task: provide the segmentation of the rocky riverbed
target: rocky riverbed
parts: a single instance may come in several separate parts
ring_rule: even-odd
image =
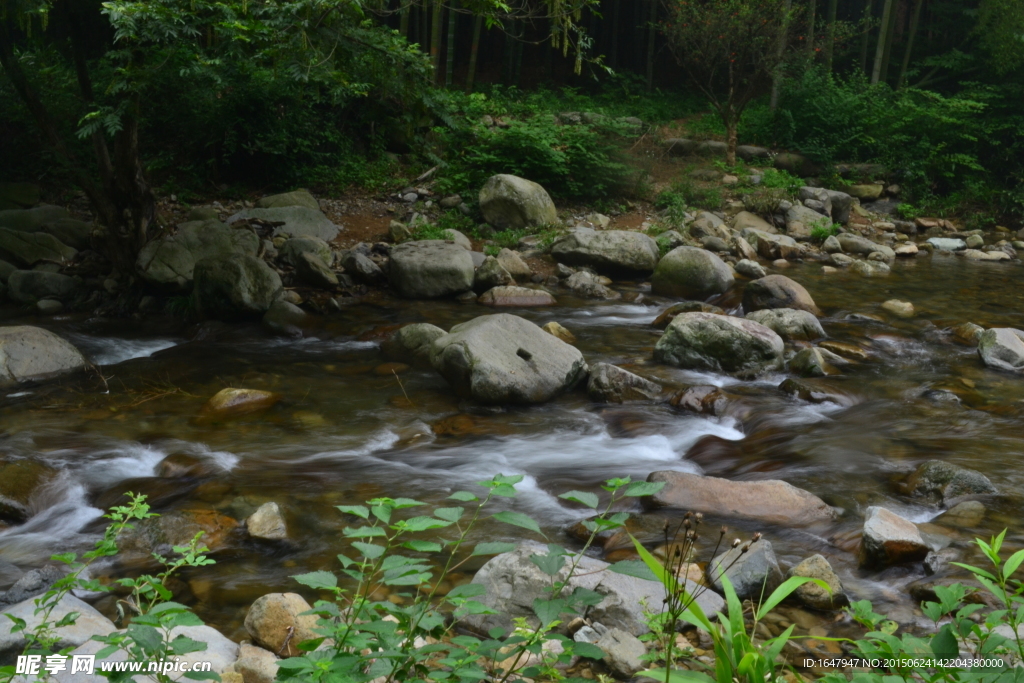
[[[795,624],[807,635],[844,634],[849,627],[834,609],[863,597],[908,628],[929,626],[917,606],[934,584],[962,577],[951,561],[979,563],[972,538],[1008,529],[1007,548],[1024,546],[1018,520],[1024,490],[1019,372],[1024,368],[1015,234],[963,232],[947,220],[898,224],[850,195],[806,187],[786,206],[760,216],[734,199],[722,213],[694,212],[674,231],[613,230],[600,216],[559,214],[542,189],[518,178],[490,182],[479,205],[491,225],[530,229],[555,218],[568,224],[553,241],[525,237],[515,250],[452,233],[445,240],[408,241],[409,228],[462,198],[431,198],[428,190],[406,187],[386,240],[341,245],[346,232],[305,192],[266,198],[254,206],[198,208],[140,256],[133,318],[107,315],[127,300],[125,281],[94,270],[87,230],[51,206],[0,215],[0,278],[7,284],[0,348],[0,589],[12,585],[55,553],[86,547],[102,527],[101,510],[124,501],[124,491],[144,492],[163,516],[133,534],[106,576],[140,571],[150,554],[204,530],[218,564],[185,574],[174,588],[230,641],[260,640],[251,607],[262,595],[304,591],[289,576],[336,566],[346,520],[333,508],[381,495],[409,496],[437,504],[450,492],[499,473],[527,476],[511,506],[536,518],[549,538],[579,548],[578,526],[588,512],[556,497],[569,488],[597,492],[603,479],[626,475],[666,482],[665,490],[632,511],[634,532],[653,548],[663,544],[664,520],[697,510],[747,539],[755,531],[765,536],[734,577],[748,596],[789,573],[813,572],[838,588],[832,599],[808,593],[786,607],[767,626]],[[602,538],[593,561],[629,559],[631,548],[621,535]],[[825,216],[843,227],[839,234],[814,243],[806,224]],[[529,540],[496,523],[482,524],[473,540]],[[472,580],[482,561],[446,578],[452,586]],[[631,631],[626,616],[602,617],[602,626]],[[96,620],[114,614],[109,598],[99,599]],[[802,641],[809,652],[828,652],[826,641]]]

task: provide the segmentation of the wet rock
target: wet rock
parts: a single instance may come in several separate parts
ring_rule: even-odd
[[[582,270],[573,274],[565,281],[565,285],[570,288],[575,295],[584,298],[610,300],[615,300],[621,298],[621,294],[611,289],[601,282],[599,277],[588,271]]]
[[[731,549],[714,558],[708,567],[708,576],[716,590],[723,592],[722,576],[728,578],[740,599],[757,599],[771,594],[782,582],[782,573],[770,542],[762,538],[746,547],[742,545]]]
[[[904,318],[911,318],[916,314],[912,303],[895,299],[885,301],[881,306],[882,309],[899,317]]]
[[[933,575],[942,572],[948,568],[951,562],[960,560],[961,552],[954,548],[944,548],[944,549],[930,552],[925,558],[923,562],[925,573],[929,575]]]
[[[273,406],[281,400],[281,394],[261,390],[238,388],[225,388],[209,399],[202,409],[201,413],[207,416],[219,418],[237,417],[266,410]]]
[[[27,326],[0,327],[0,387],[13,385],[19,382],[41,380],[79,370],[85,367],[86,361],[80,352],[70,343],[53,333],[39,328]]]
[[[784,308],[802,310],[820,316],[820,311],[807,291],[802,285],[783,275],[771,275],[751,282],[746,285],[743,296],[743,302],[744,310],[748,312],[758,311],[764,309],[777,309]]]
[[[735,281],[730,267],[714,254],[701,248],[684,246],[676,248],[658,261],[652,280],[652,289],[655,294],[666,296],[701,299],[727,291],[732,287]]]
[[[395,332],[381,344],[381,349],[385,357],[391,360],[406,363],[420,367],[430,367],[430,350],[434,341],[447,334],[442,328],[426,323],[416,323],[404,326]]]
[[[270,540],[282,540],[287,539],[287,527],[277,502],[268,502],[260,506],[245,522],[249,535],[255,538]]]
[[[911,242],[907,242],[897,246],[894,250],[895,255],[898,257],[911,257],[916,256],[919,252],[917,245]]]
[[[782,366],[784,345],[783,341],[774,331],[753,321],[726,316],[695,312],[681,314],[675,317],[655,346],[654,359],[659,362],[683,368],[709,370],[717,372],[730,372],[742,377],[751,377],[772,369],[776,369]]]
[[[698,312],[709,313],[719,315],[725,315],[725,311],[717,306],[698,301],[685,301],[672,305],[662,312],[651,324],[655,327],[665,329],[679,314],[690,312]]]
[[[158,517],[145,520],[136,524],[135,528],[123,533],[119,539],[118,546],[126,558],[134,558],[149,562],[153,552],[159,552],[166,555],[176,546],[187,546],[198,533],[203,532],[202,543],[215,552],[226,546],[229,537],[238,526],[237,520],[209,509],[186,509],[164,512]]]
[[[848,599],[844,593],[842,583],[827,560],[819,553],[805,559],[789,570],[787,577],[808,577],[820,580],[829,586],[829,590],[825,590],[819,585],[809,582],[799,587],[794,593],[795,597],[811,609],[825,611],[844,608],[848,603]]]
[[[305,207],[312,210],[319,211],[320,207],[316,199],[307,190],[299,189],[290,192],[267,196],[256,201],[255,208],[261,209],[291,207],[296,206]]]
[[[1012,328],[993,328],[984,331],[979,337],[978,346],[979,355],[986,366],[999,370],[1019,373],[1024,371],[1024,331]]]
[[[772,234],[752,228],[747,228],[742,231],[740,236],[749,243],[760,257],[770,260],[797,258],[803,253],[799,244],[791,237],[787,235]]]
[[[673,395],[669,402],[675,408],[686,410],[701,414],[708,414],[716,416],[722,415],[728,402],[726,395],[717,387],[709,385],[701,385],[688,388]]]
[[[467,616],[460,621],[460,626],[483,635],[496,626],[511,632],[514,617],[525,617],[530,626],[537,625],[532,603],[536,598],[547,599],[550,594],[551,577],[544,573],[529,559],[532,554],[547,554],[547,549],[537,544],[528,543],[519,545],[514,551],[493,557],[477,572],[472,583],[484,586],[486,593],[476,599],[494,610],[497,614]],[[637,636],[649,632],[642,602],[648,605],[661,605],[665,595],[662,584],[604,570],[610,565],[604,562],[584,555],[578,558],[577,572],[568,583],[569,592],[579,586],[595,591],[605,597],[602,602],[588,610],[587,617],[593,621],[615,625],[620,629]],[[724,610],[724,600],[712,591],[702,591],[696,601],[709,616]],[[556,580],[564,580],[570,564],[577,559],[569,556]],[[693,593],[698,586],[689,581],[686,587]]]
[[[816,382],[812,379],[796,379],[790,378],[783,381],[779,386],[780,391],[786,394],[811,403],[833,403],[846,407],[853,405],[856,401],[851,397],[826,383]]]
[[[827,350],[815,347],[801,349],[789,362],[790,371],[803,377],[821,377],[839,374],[839,370],[834,366],[838,364],[844,364],[848,361]]]
[[[754,260],[746,259],[742,259],[736,263],[734,267],[737,273],[752,279],[757,279],[766,277],[767,273],[763,267]]]
[[[274,230],[274,236],[285,234],[295,237],[305,236],[316,237],[326,242],[333,240],[339,233],[340,227],[329,220],[320,210],[304,206],[288,206],[284,207],[246,209],[228,218],[226,222],[230,224],[240,221],[254,219],[268,223],[281,223]]]
[[[587,376],[587,366],[581,353],[575,348],[546,333],[533,323],[513,315],[498,314],[480,317],[453,327],[450,332],[433,343],[430,356],[432,365],[449,383],[459,396],[487,404],[529,404],[545,402],[574,387]]]
[[[926,556],[929,550],[918,529],[913,523],[882,507],[872,506],[867,509],[860,549],[860,566],[867,568],[881,568],[891,565],[920,561]]]
[[[821,347],[843,358],[856,361],[869,359],[869,354],[858,345],[830,340],[819,343]]]
[[[925,241],[936,250],[956,252],[965,250],[967,246],[964,240],[956,238],[948,238],[932,237]]]
[[[0,607],[5,608],[10,605],[15,605],[40,595],[50,589],[53,584],[65,577],[66,573],[58,566],[49,565],[30,570],[19,576],[10,588],[0,594]]]
[[[544,290],[513,286],[495,286],[484,293],[476,300],[482,305],[499,308],[504,307],[539,307],[556,305],[556,300],[551,294]]]
[[[934,520],[935,523],[954,528],[971,528],[980,526],[986,514],[986,506],[979,501],[968,500],[956,504]]]
[[[852,271],[864,277],[876,277],[888,275],[892,269],[884,262],[876,262],[860,260],[856,260],[850,266]]]
[[[248,644],[243,643],[239,648],[238,658],[234,663],[231,668],[242,677],[242,683],[274,683],[277,679],[279,669],[278,658],[268,650]]]
[[[13,523],[22,523],[32,515],[30,504],[31,496],[39,489],[57,476],[57,471],[38,461],[27,459],[0,461],[0,519]]]
[[[71,301],[82,287],[79,280],[62,274],[35,270],[29,271],[18,270],[11,273],[7,283],[8,287],[8,295],[13,301],[24,304],[32,305],[42,300],[49,299],[60,301]]]
[[[616,274],[650,274],[658,263],[659,251],[656,242],[646,234],[633,231],[598,231],[587,228],[576,228],[567,235],[555,241],[551,247],[551,255],[559,262],[574,266],[588,266],[598,271]]]
[[[603,660],[616,678],[627,680],[639,671],[645,668],[645,662],[641,659],[646,653],[646,648],[643,642],[630,633],[617,628],[609,628],[602,634],[596,644],[605,654]]]
[[[746,318],[765,326],[774,331],[785,340],[812,340],[822,338],[826,335],[819,321],[813,314],[806,311],[787,308],[775,308],[759,310],[746,314]]]
[[[665,482],[665,486],[659,493],[641,499],[646,508],[670,508],[702,513],[715,516],[754,520],[770,524],[804,526],[833,520],[837,515],[832,508],[814,495],[781,480],[735,481],[675,471],[661,471],[650,474],[648,481]]]
[[[502,248],[496,257],[499,264],[514,278],[528,278],[532,276],[532,270],[523,260],[518,252],[507,248]]]
[[[77,254],[77,250],[63,244],[56,238],[51,235],[40,232],[35,233],[21,232],[0,227],[0,257],[12,263],[28,268],[42,262],[50,262],[60,264],[71,262]]]
[[[257,644],[282,657],[295,656],[299,654],[298,646],[301,642],[318,637],[315,631],[317,620],[316,615],[302,614],[312,609],[308,602],[296,593],[271,593],[258,598],[249,609],[245,618],[244,625],[247,632]]]
[[[960,253],[965,258],[972,261],[1002,261],[1011,260],[1012,256],[1004,251],[990,251],[986,252],[972,249],[968,249]]]
[[[942,501],[947,506],[966,496],[994,494],[998,492],[996,488],[987,477],[979,472],[950,463],[938,460],[931,460],[921,464],[907,480],[905,485],[906,493],[917,496],[923,496]]]
[[[185,477],[192,478],[208,476],[219,470],[203,459],[187,453],[172,453],[163,459],[156,467],[156,476],[163,478],[180,478]]]
[[[838,240],[845,253],[866,256],[875,253],[882,253],[885,257],[885,261],[891,261],[895,256],[895,252],[889,247],[875,243],[868,239],[851,233],[843,233],[838,236]]]
[[[319,256],[310,252],[302,254],[297,260],[296,269],[296,275],[301,281],[309,286],[321,289],[332,289],[338,286],[339,282],[337,276]]]
[[[0,661],[13,663],[15,656],[22,654],[28,643],[24,633],[34,631],[45,619],[52,624],[60,623],[64,618],[76,612],[78,616],[74,623],[57,627],[52,631],[55,639],[54,649],[75,648],[92,639],[93,636],[106,636],[117,629],[113,623],[90,605],[71,595],[64,595],[50,612],[38,612],[33,597],[3,609],[3,615],[0,619]],[[25,620],[27,626],[25,631],[11,632],[16,623],[9,617]]]
[[[515,280],[511,274],[505,269],[495,257],[488,255],[477,269],[474,276],[474,290],[478,292],[483,292],[495,287],[515,284]]]
[[[197,263],[194,272],[194,295],[197,309],[202,317],[225,320],[260,317],[266,312],[283,291],[280,276],[262,260],[248,254],[234,254],[227,257],[207,258]]]
[[[587,388],[588,394],[592,400],[611,403],[622,403],[632,401],[644,401],[655,400],[661,396],[661,386],[654,382],[650,381],[618,367],[607,363],[598,363],[591,368]]]
[[[558,223],[557,211],[547,191],[540,184],[512,175],[503,174],[493,176],[485,183],[479,194],[478,200],[480,209],[487,223],[500,230],[519,229],[530,227],[539,227]]]
[[[562,341],[568,344],[574,344],[576,341],[576,337],[567,329],[555,321],[551,321],[542,326],[542,329]]]
[[[301,327],[308,319],[307,315],[300,307],[280,299],[273,303],[263,317],[262,321],[265,327],[278,334],[297,337],[302,335]]]
[[[474,282],[474,267],[471,253],[455,244],[434,240],[406,242],[392,249],[389,273],[390,284],[403,297],[415,299],[428,299],[455,295],[472,290]]]
[[[350,275],[359,283],[374,286],[383,286],[387,281],[387,277],[376,263],[365,255],[354,250],[350,250],[343,255],[341,263],[346,273]]]

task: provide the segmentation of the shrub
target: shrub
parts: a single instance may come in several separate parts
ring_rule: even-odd
[[[663,210],[673,223],[678,224],[682,222],[684,213],[690,208],[696,208],[708,210],[716,210],[720,208],[723,200],[719,188],[701,188],[692,179],[684,178],[674,182],[670,188],[659,193],[654,202],[656,207]]]
[[[827,217],[822,217],[811,224],[811,239],[818,242],[823,242],[829,237],[838,234],[839,230],[839,226],[835,224]]]

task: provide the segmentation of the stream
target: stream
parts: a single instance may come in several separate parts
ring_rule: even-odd
[[[241,521],[265,501],[277,501],[288,523],[288,542],[257,542],[240,531],[227,533],[213,553],[216,565],[186,572],[175,586],[178,598],[234,640],[242,637],[244,613],[254,599],[270,591],[304,592],[289,576],[317,569],[337,569],[347,519],[333,507],[384,495],[439,503],[451,492],[500,473],[525,475],[517,499],[501,503],[534,516],[551,541],[578,549],[564,527],[587,516],[587,510],[556,498],[567,489],[598,491],[604,479],[628,476],[641,480],[656,469],[698,472],[734,479],[782,479],[821,497],[844,513],[831,529],[809,531],[726,521],[741,538],[763,530],[785,570],[815,552],[828,557],[852,599],[871,598],[896,620],[911,621],[920,615],[904,587],[925,575],[920,565],[869,572],[857,568],[856,539],[866,506],[881,504],[920,524],[932,521],[942,510],[899,494],[895,483],[925,460],[940,459],[983,472],[1003,494],[991,500],[980,528],[927,527],[963,550],[965,561],[977,562],[970,539],[1008,529],[1007,549],[1024,546],[1019,516],[1024,500],[1024,379],[984,368],[975,348],[956,343],[947,328],[968,321],[987,327],[1024,327],[1020,263],[977,263],[938,254],[896,263],[887,278],[863,278],[851,272],[823,275],[820,266],[805,263],[784,271],[813,295],[830,339],[862,348],[866,358],[825,381],[841,400],[810,404],[778,391],[784,372],[749,381],[658,365],[649,360],[660,331],[649,324],[671,301],[651,297],[642,283],[616,282],[624,301],[594,302],[557,291],[558,307],[509,311],[540,324],[555,320],[570,330],[589,363],[609,361],[674,388],[708,383],[725,388],[744,409],[717,418],[674,410],[667,404],[599,405],[579,391],[539,407],[487,410],[461,403],[435,371],[415,369],[393,374],[379,353],[379,341],[401,324],[424,321],[446,328],[492,310],[448,301],[411,302],[376,293],[322,318],[299,340],[272,337],[256,324],[184,323],[159,316],[141,320],[106,320],[78,314],[36,319],[11,308],[0,311],[0,324],[30,324],[49,328],[78,346],[99,370],[0,394],[0,453],[6,458],[34,458],[62,471],[60,477],[34,496],[30,521],[0,531],[0,559],[26,569],[44,564],[52,553],[88,549],[103,527],[101,508],[124,501],[123,491],[147,493],[156,511],[207,510]],[[196,419],[202,406],[216,391],[230,386],[277,391],[284,399],[265,413],[219,424]],[[474,531],[474,540],[521,540],[529,532],[487,521]],[[917,312],[912,319],[898,319],[879,309],[891,297],[913,302]],[[158,465],[170,455],[190,467],[184,476],[157,477]],[[735,310],[741,286],[717,303]],[[116,571],[138,570],[128,562]]]

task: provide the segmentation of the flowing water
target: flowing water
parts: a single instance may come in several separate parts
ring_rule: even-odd
[[[290,575],[316,569],[336,569],[345,517],[333,507],[382,495],[416,497],[431,503],[498,472],[525,474],[518,498],[505,504],[536,517],[551,540],[578,548],[563,530],[587,512],[556,497],[568,489],[596,490],[604,479],[670,469],[743,479],[780,478],[822,497],[845,513],[832,528],[814,531],[736,524],[736,534],[763,530],[785,567],[817,551],[829,558],[853,598],[871,598],[911,620],[914,607],[903,588],[923,574],[919,566],[867,573],[856,568],[856,536],[865,506],[880,503],[922,524],[942,511],[898,494],[894,483],[926,459],[941,459],[984,472],[1001,491],[978,529],[927,528],[966,549],[972,537],[1009,528],[1011,548],[1024,544],[1019,518],[1024,487],[1023,379],[983,368],[975,349],[955,343],[947,328],[967,320],[986,326],[1023,327],[1024,295],[1019,264],[985,264],[939,256],[897,263],[888,278],[866,279],[851,273],[824,275],[810,264],[786,272],[805,286],[825,313],[821,321],[830,338],[863,348],[867,358],[825,381],[836,401],[810,404],[778,391],[784,373],[750,382],[656,365],[649,358],[660,331],[649,324],[670,303],[645,295],[639,303],[580,301],[559,292],[559,307],[514,312],[540,324],[555,319],[573,332],[587,360],[621,364],[672,387],[710,383],[724,387],[742,408],[719,418],[675,411],[667,405],[598,406],[577,392],[543,406],[490,411],[460,403],[436,372],[414,369],[396,375],[381,365],[378,341],[399,324],[428,321],[444,328],[490,311],[479,306],[372,298],[324,318],[300,340],[274,339],[256,325],[186,325],[167,320],[115,321],[74,315],[36,321],[6,310],[3,324],[43,324],[71,340],[98,366],[98,371],[0,394],[0,455],[37,459],[61,470],[61,477],[35,495],[31,520],[0,532],[0,558],[24,568],[41,565],[54,552],[83,549],[102,528],[101,509],[120,502],[126,490],[148,494],[158,513],[201,509],[241,521],[265,501],[277,501],[286,515],[290,539],[281,543],[255,542],[238,529],[217,540],[214,566],[186,573],[176,589],[207,621],[238,637],[247,605],[266,592],[298,589]],[[264,414],[219,423],[197,419],[208,397],[227,386],[272,390],[284,399]],[[493,522],[480,526],[476,539],[517,540],[529,533]],[[909,321],[890,317],[878,307],[890,297],[914,302],[918,315]],[[192,467],[181,476],[157,477],[157,465],[171,454]],[[620,282],[629,301],[645,287]],[[128,562],[111,572],[138,570]]]

